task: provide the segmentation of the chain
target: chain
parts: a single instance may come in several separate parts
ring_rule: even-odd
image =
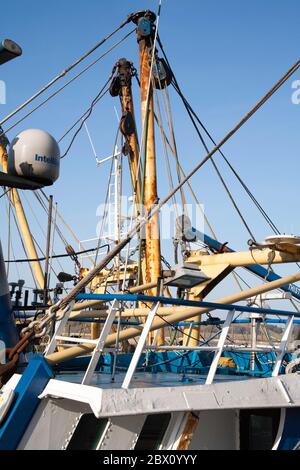
[[[91,288],[91,292],[93,293],[93,292],[104,284],[106,284],[106,282],[108,279],[113,273],[115,269],[113,266],[108,272],[96,285]]]
[[[166,266],[170,271],[172,268],[170,264],[165,258],[162,254],[161,256],[161,260]]]
[[[21,336],[25,337],[27,334],[31,333],[33,339],[40,338],[46,334],[48,325],[52,320],[61,321],[65,316],[73,307],[75,300],[71,300],[65,308],[61,310],[59,307],[61,303],[61,301],[51,306],[44,317],[39,320],[34,320],[25,328],[21,332]]]

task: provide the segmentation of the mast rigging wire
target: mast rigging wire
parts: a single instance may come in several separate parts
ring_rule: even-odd
[[[2,195],[0,195],[0,199],[6,195],[7,195],[11,188],[8,188],[6,191],[5,189]]]
[[[77,293],[91,281],[111,260],[133,237],[137,232],[143,228],[146,224],[173,196],[212,156],[243,126],[278,90],[300,67],[300,60],[298,60],[285,74],[251,109],[225,136],[214,149],[203,158],[189,173],[172,191],[157,204],[153,205],[141,222],[137,223],[133,229],[120,242],[95,268],[91,270],[87,276],[79,282],[69,294],[61,301],[60,306],[61,307],[67,304],[76,297]]]
[[[52,239],[50,243],[50,259],[49,264],[50,268],[48,278],[48,287],[49,289],[51,278],[51,274],[53,262],[54,250],[55,234],[56,230],[55,229],[57,218],[57,201],[55,204],[54,214],[54,218],[53,219],[53,214],[51,211],[50,221],[51,219],[51,226],[53,226],[52,237]],[[49,208],[48,211],[49,213]]]
[[[158,114],[154,113],[154,117],[157,125],[158,125],[164,144],[166,144],[171,152],[172,156],[174,157],[178,174],[178,183],[181,179],[180,174],[184,177],[186,176],[181,165],[180,164],[177,151],[176,144],[173,122],[170,118],[171,114],[171,107],[169,97],[166,92],[167,104],[166,104],[164,99],[164,109],[168,119],[168,126],[171,133],[173,134],[172,139],[175,144],[175,150],[172,146],[162,126],[162,119],[160,114],[158,98],[155,92],[157,106],[158,106]],[[195,193],[192,188],[190,181],[187,181],[187,185],[190,191],[192,196],[196,203],[196,206],[200,211],[214,239],[217,240],[216,235],[210,223],[197,198]],[[239,289],[242,291],[243,289],[241,285],[235,272],[233,271],[231,274]],[[140,87],[140,81],[138,77],[137,73],[135,73],[135,77],[139,87]],[[161,86],[159,90],[164,91]],[[172,187],[174,186],[172,181]],[[175,208],[177,205],[175,202]],[[158,78],[160,83],[159,76]]]
[[[81,123],[88,112],[89,112],[90,108],[90,107],[71,125],[71,126],[63,135],[58,141],[59,144],[74,128],[80,121]],[[95,103],[96,104],[108,91],[108,89],[104,91],[103,95],[99,96],[99,97]]]
[[[105,199],[103,217],[102,216],[102,221],[99,232],[97,248],[95,256],[94,265],[95,266],[97,262],[98,257],[101,246],[100,247],[101,240],[103,237],[104,228],[107,221],[108,213],[108,208],[109,188],[111,183],[114,164],[114,157],[120,131],[120,123],[118,123],[118,126],[114,143],[113,151],[112,156],[113,154],[113,159],[112,157],[111,162],[110,169],[108,182]]]
[[[163,124],[161,112],[160,105],[158,98],[158,95],[155,91],[154,94],[156,103],[157,113],[157,121],[161,136],[161,139],[163,143],[163,152],[166,166],[166,170],[169,182],[169,189],[170,191],[173,186],[174,188],[174,183],[172,175],[171,168],[168,156],[167,145],[166,140],[164,137]],[[175,194],[173,198],[173,202],[175,210],[176,218],[179,216],[177,202]]]
[[[193,109],[183,94],[180,88],[177,80],[172,69],[165,52],[161,41],[158,36],[158,41],[162,52],[165,59],[173,75],[173,81],[172,85],[181,98],[194,126],[198,133],[198,128],[191,115],[192,114],[209,138],[214,145],[217,145],[215,141],[209,132]],[[280,234],[280,232],[276,226],[259,203],[250,190],[229,161],[221,150],[219,148],[219,152],[246,192],[263,216],[268,224],[271,228],[276,234]],[[204,144],[203,138],[199,136],[203,144]]]
[[[92,62],[76,75],[73,77],[62,86],[40,103],[21,118],[17,121],[4,132],[8,133],[10,131],[32,114],[48,102],[54,97],[62,91],[69,85],[82,75],[98,62],[110,52],[129,37],[135,30],[134,28],[120,40],[113,45],[113,46]]]
[[[83,119],[81,117],[81,123],[80,125],[74,134],[69,144],[69,145],[64,153],[60,158],[62,159],[66,157],[72,146],[76,138],[83,127],[85,122],[91,115],[93,111],[94,107],[105,94],[107,93],[108,89],[104,91],[110,82],[114,74],[114,69],[105,83],[104,85],[96,96],[93,100],[88,110],[86,111],[85,116]],[[62,140],[61,138],[60,141]]]
[[[62,216],[58,209],[57,210],[57,216],[60,220],[61,222],[74,240],[79,245],[79,249],[84,250],[85,250],[85,248],[83,244],[76,236],[69,225],[66,222]],[[55,226],[55,229],[63,242],[66,247],[68,243],[63,235],[56,222]],[[39,192],[44,198],[49,203],[49,199],[43,189],[40,189]],[[88,257],[91,263],[94,264],[93,260],[90,256]],[[44,203],[43,209],[47,211],[46,205]],[[40,202],[43,206],[43,202],[40,197]]]
[[[42,200],[39,194],[35,192],[34,191],[34,195],[45,212],[48,216],[48,209]],[[65,237],[64,237],[57,224],[55,226],[55,230],[56,230],[61,240],[65,247],[69,246],[68,245],[68,243]]]
[[[137,188],[138,179],[140,170],[142,169],[141,203],[143,204],[144,200],[145,177],[146,167],[146,162],[147,150],[146,141],[148,128],[149,108],[150,96],[153,70],[155,58],[156,47],[158,35],[158,31],[160,20],[162,4],[162,0],[159,0],[159,4],[156,19],[155,29],[153,43],[151,39],[151,43],[152,49],[151,54],[150,69],[145,106],[146,110],[142,127],[141,145],[140,146],[137,166],[135,178],[135,188]],[[139,248],[138,271],[138,285],[141,281],[142,271],[142,250],[143,246],[141,237],[139,237]],[[143,156],[143,163],[142,160],[142,154]]]
[[[161,135],[163,142],[165,157],[168,160],[168,154],[166,149],[166,145],[168,146],[175,160],[176,164],[178,182],[182,181],[181,180],[181,175],[185,178],[185,174],[180,164],[178,155],[173,122],[172,117],[170,101],[169,96],[167,91],[167,87],[164,89],[161,84],[160,77],[158,76],[160,87],[160,92],[165,92],[165,96],[163,100],[164,109],[167,117],[169,130],[170,130],[171,136],[173,143],[173,147],[171,144],[163,128],[162,119],[160,110],[158,97],[153,83],[153,89],[155,93],[157,108],[158,106],[158,112],[157,116],[154,112],[154,117],[157,124],[160,130]],[[214,239],[217,240],[217,238],[208,220],[206,215],[202,209],[189,181],[188,180],[187,184],[190,191],[195,201],[198,208],[200,208],[202,216],[203,216],[209,228]],[[183,188],[181,188],[181,193],[182,207],[186,206],[185,205],[185,198]],[[231,273],[240,290],[243,290],[234,272]],[[168,161],[167,166],[168,173],[173,187],[174,186],[172,176],[170,173],[170,165]],[[135,73],[135,77],[139,87],[140,87],[140,81],[138,77],[137,73]],[[175,197],[174,198],[176,211],[177,213],[177,205]]]
[[[55,77],[40,90],[15,110],[8,115],[0,122],[0,127],[11,118],[42,94],[48,89],[55,83],[62,78],[90,55],[102,45],[110,38],[120,30],[131,21],[132,15],[129,15],[127,19],[123,22],[114,30],[100,41],[91,49],[83,55],[73,63],[65,69],[58,75]]]
[[[200,161],[180,183],[163,199],[161,201],[158,205],[154,206],[152,211],[147,215],[147,219],[152,217],[156,212],[160,210],[163,205],[190,179],[221,147],[235,135],[240,128],[244,126],[249,119],[274,95],[289,78],[299,69],[300,65],[300,60],[298,60],[286,73],[255,105],[225,136],[204,158]]]
[[[6,263],[23,263],[32,262],[43,261],[47,258],[44,257],[40,257],[42,258],[29,259],[29,258],[24,259],[20,259],[10,260],[9,259],[4,261]],[[97,248],[93,248],[76,252],[73,254],[78,255],[79,255],[88,253],[96,251],[98,248],[96,247]],[[67,254],[54,255],[51,257],[56,259],[58,258],[62,258],[69,257],[70,255],[66,253]],[[106,244],[102,246],[99,248],[103,248],[110,247],[108,246],[110,245]]]
[[[211,162],[215,171],[223,186],[236,211],[238,214],[242,222],[250,236],[253,240],[257,240],[256,239],[246,220],[238,206],[235,200],[218,167],[214,159],[210,158]],[[203,146],[207,153],[209,153],[209,149],[204,140],[198,128],[192,115],[187,107],[186,108],[188,113],[191,119],[191,120]]]
[[[23,190],[22,194],[37,224],[39,228],[41,233],[45,240],[46,240],[47,237],[43,227],[33,208],[28,199],[24,191]],[[59,267],[63,272],[63,268],[62,265],[58,262]],[[47,209],[47,216],[49,211]],[[34,240],[34,237],[33,238]]]
[[[225,161],[248,195],[270,227],[275,234],[279,234],[280,232],[274,223],[263,208],[244,181],[242,179],[233,166],[220,149],[219,152]],[[213,144],[217,145],[211,135],[200,120],[199,118],[185,98],[182,94],[180,90],[174,86],[173,83],[174,88],[182,99],[189,115],[191,116],[190,113],[193,115],[210,139]],[[195,127],[195,125],[191,117],[192,121]]]

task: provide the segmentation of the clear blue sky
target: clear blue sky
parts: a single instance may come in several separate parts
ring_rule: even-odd
[[[300,12],[300,0],[255,0],[249,1],[223,0],[164,0],[160,26],[160,36],[183,91],[218,141],[285,72],[299,58],[300,42],[299,16]],[[83,2],[67,0],[44,2],[32,0],[5,3],[2,9],[1,36],[15,39],[23,48],[23,56],[1,68],[0,78],[7,82],[7,104],[0,106],[1,117],[6,115],[123,21],[130,12],[148,8],[156,11],[158,2],[153,0],[87,0]],[[299,157],[299,138],[300,106],[291,104],[292,81],[300,78],[300,70],[224,148],[229,159],[245,180],[268,213],[283,232],[300,233],[300,222],[298,217]],[[60,209],[80,239],[95,237],[97,205],[104,200],[109,167],[96,168],[93,156],[86,134],[82,131],[68,157],[62,161],[60,181],[46,193],[54,195]],[[74,120],[85,110],[104,82],[117,59],[124,56],[138,64],[136,39],[133,35],[126,43],[114,51],[95,67],[61,94],[10,133],[10,139],[19,131],[31,127],[44,128],[58,139]],[[191,180],[221,241],[229,241],[234,248],[245,249],[248,236],[233,210],[209,163]],[[88,123],[99,157],[111,154],[116,126],[114,107],[119,103],[108,95],[97,108]],[[180,158],[184,168],[187,172],[203,157],[204,153],[176,96],[170,91]],[[271,232],[225,167],[220,163],[226,178],[258,240],[262,240]],[[159,182],[160,197],[166,194],[167,188],[163,176]],[[159,150],[158,173],[163,175],[163,159]],[[1,222],[0,233],[5,242],[6,231]],[[106,49],[106,44],[93,57]],[[40,219],[43,225],[47,223],[45,217]],[[3,200],[0,209],[4,211]]]

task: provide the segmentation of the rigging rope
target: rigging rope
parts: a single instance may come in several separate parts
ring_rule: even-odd
[[[41,233],[46,241],[47,236],[41,224],[39,219],[35,213],[24,191],[22,191],[22,195],[26,201],[27,205],[28,205],[31,212],[37,224],[40,229]],[[63,269],[62,265],[58,262],[60,269],[63,270]],[[32,238],[34,239],[33,235]],[[47,213],[48,215],[48,210]]]
[[[120,30],[131,21],[132,15],[129,15],[127,19],[116,28],[116,29],[106,36],[100,41],[91,49],[83,55],[73,63],[65,69],[58,75],[55,77],[48,83],[39,91],[21,105],[7,116],[0,122],[0,126],[6,122],[12,117],[27,106],[38,97],[41,95],[55,83],[62,78],[73,69],[90,55],[102,45],[110,38]]]
[[[103,237],[104,229],[108,214],[108,207],[109,189],[111,182],[114,164],[114,157],[111,159],[111,163],[108,182],[105,199],[103,216],[98,238],[97,251],[96,250],[94,265],[96,265],[99,254],[101,240]],[[112,155],[114,156],[116,147],[118,141],[120,130],[120,125],[118,125],[116,136],[114,143],[113,151]]]
[[[163,93],[163,96],[165,93],[165,98],[167,110],[168,124],[170,130],[171,138],[174,150],[174,155],[176,162],[177,179],[179,183],[181,180],[181,176],[179,168],[179,160],[176,141],[175,136],[174,126],[171,109],[170,101],[168,92],[168,88],[166,87]],[[186,203],[184,191],[184,188],[181,188],[181,194],[182,206],[184,207]],[[159,80],[159,81],[161,85],[160,78]]]
[[[47,258],[43,257],[39,257],[41,258],[36,258],[32,259],[28,258],[24,259],[15,259],[14,261],[7,259],[9,260],[5,260],[5,263],[24,263],[40,261],[43,261]],[[93,252],[97,250],[98,248],[97,247],[77,252],[73,253],[78,256],[79,255]],[[63,254],[57,255],[53,254],[52,258],[58,259],[56,258],[63,258],[71,256],[68,254]],[[109,247],[108,243],[99,247],[102,248]]]
[[[34,192],[34,195],[45,212],[48,216],[48,207],[45,205],[40,196],[38,193]],[[68,243],[66,239],[63,235],[56,223],[56,225],[55,228],[61,240],[65,247],[69,246],[68,245]]]
[[[181,179],[180,174],[185,178],[185,174],[180,164],[177,149],[175,137],[174,126],[172,118],[171,108],[169,96],[167,90],[167,88],[164,90],[161,85],[160,78],[158,77],[160,83],[160,87],[161,91],[166,91],[166,95],[164,105],[164,109],[167,116],[169,129],[171,134],[173,143],[173,148],[169,141],[164,130],[162,126],[162,121],[158,98],[157,93],[155,93],[156,100],[158,112],[158,115],[154,114],[155,119],[160,131],[163,140],[164,146],[164,150],[166,145],[168,146],[174,159],[175,159],[178,179],[179,183]],[[217,240],[216,235],[209,222],[206,215],[203,210],[193,190],[189,181],[188,180],[187,184],[190,191],[196,203],[196,206],[200,211],[205,220],[214,239]],[[231,273],[240,290],[243,290],[234,272]],[[185,197],[183,191],[181,194],[182,204],[184,208],[185,201]],[[169,178],[173,187],[174,186],[172,177],[170,174]],[[139,86],[140,86],[140,82],[136,74],[136,78]],[[168,160],[168,169],[170,169],[170,165]],[[175,206],[177,209],[176,198],[175,200]],[[167,153],[165,149],[166,155]]]
[[[135,30],[134,28],[120,40],[113,45],[113,46],[92,62],[87,66],[80,72],[68,81],[62,86],[31,110],[21,118],[17,121],[4,132],[8,133],[10,131],[40,108],[48,102],[54,97],[62,91],[69,85],[82,75],[98,62],[110,52],[129,37]]]
[[[74,134],[69,145],[64,153],[60,158],[62,159],[66,157],[66,156],[70,150],[77,136],[81,130],[84,125],[85,121],[90,117],[93,111],[94,107],[99,101],[105,95],[108,90],[104,91],[109,84],[114,74],[115,70],[115,68],[114,68],[107,81],[93,100],[88,110],[86,111],[85,116],[83,119],[81,117],[81,123],[79,127]],[[59,143],[62,139],[62,137],[59,141]]]
[[[275,234],[279,234],[280,232],[274,223],[263,208],[244,181],[242,179],[225,155],[220,149],[219,152],[228,166],[240,183],[245,191],[259,211],[267,223]],[[179,88],[174,87],[182,99],[187,111],[191,113],[195,118],[198,122],[204,131],[208,136],[213,144],[216,145],[215,141],[212,137],[190,105],[182,94]],[[193,122],[194,126],[196,124]]]
[[[126,287],[125,285],[126,281],[126,277],[128,265],[129,258],[131,253],[130,254],[130,249],[131,241],[130,241],[127,246],[125,261],[124,266],[124,276],[121,290],[124,292]],[[134,210],[135,200],[136,195],[134,195],[133,198],[132,210],[129,227],[129,230],[132,230],[133,225],[133,221],[135,212]]]
[[[179,184],[165,197],[157,204],[153,205],[146,215],[141,221],[137,223],[133,230],[129,232],[111,252],[93,269],[89,273],[85,278],[81,280],[63,300],[54,308],[57,309],[65,305],[66,305],[76,297],[77,293],[91,281],[113,258],[133,237],[137,232],[143,228],[146,224],[173,196],[212,156],[255,114],[291,76],[300,66],[300,60],[298,60],[288,71],[263,97],[236,125],[233,129],[231,129],[213,150],[201,160]]]
[[[81,241],[78,239],[74,233],[71,228],[66,222],[57,208],[57,217],[58,217],[65,228],[69,233],[76,243],[78,243],[80,251],[81,250],[85,250],[85,248]],[[68,244],[67,240],[63,237],[63,235],[56,222],[55,227],[55,229],[63,242],[66,247]],[[49,203],[49,199],[43,189],[40,189],[39,192],[44,198],[47,202],[48,203]],[[94,261],[90,256],[88,257],[91,263],[94,264]],[[45,205],[44,206],[44,210],[48,211],[47,207],[50,207]],[[43,202],[40,198],[40,202],[42,206]]]
[[[249,234],[252,239],[254,240],[256,239],[248,224],[245,219],[240,210],[229,189],[229,188],[221,174],[218,167],[213,158],[210,158],[211,162],[225,190],[231,201],[241,220]],[[188,113],[193,125],[200,140],[203,146],[207,153],[209,153],[209,149],[205,142],[203,137],[193,117],[191,112],[185,103],[185,101],[183,101],[185,107]],[[176,80],[175,77],[174,80]],[[176,86],[175,89],[176,91]],[[180,183],[180,178],[179,181]]]
[[[300,60],[298,60],[278,82],[268,91],[258,103],[236,124],[234,128],[230,130],[220,142],[200,161],[180,183],[157,205],[153,209],[147,217],[151,218],[154,214],[160,210],[163,205],[171,199],[173,195],[213,156],[220,148],[236,134],[238,130],[246,124],[246,123],[278,90],[300,67]]]
[[[70,291],[68,295],[57,304],[53,306],[47,317],[42,322],[49,321],[54,312],[70,304],[81,290],[88,285],[95,276],[113,259],[146,224],[154,215],[158,213],[161,209],[186,182],[239,130],[273,95],[291,76],[300,66],[300,60],[298,60],[288,71],[263,97],[225,136],[214,149],[203,158],[178,185],[165,197],[158,203],[154,204],[146,214],[144,218],[136,224],[134,228],[120,241],[100,263],[96,266]]]
[[[57,218],[57,202],[55,203],[54,216],[54,220],[51,212],[51,220],[52,238],[50,246],[50,257],[49,264],[50,268],[48,278],[48,288],[50,285],[51,275],[52,269],[54,252],[55,232],[56,232],[55,229]],[[49,212],[49,207],[48,209],[48,214]]]
[[[172,175],[171,168],[168,156],[167,145],[166,141],[164,138],[163,126],[162,119],[161,111],[157,93],[155,92],[154,94],[156,103],[157,113],[157,121],[161,136],[161,137],[163,144],[163,149],[164,157],[166,165],[166,169],[169,182],[169,190],[174,187],[174,183]],[[176,196],[174,194],[173,200],[174,207],[175,209],[176,217],[177,219],[179,215],[178,213]]]
[[[222,156],[227,164],[249,196],[273,231],[278,234],[280,233],[278,229],[264,210],[240,176],[238,174],[232,165],[220,149],[218,151]],[[204,131],[214,145],[217,145],[215,141],[209,132],[193,109],[183,94],[180,88],[177,80],[172,70],[173,77],[173,81],[172,85],[181,98],[186,108],[188,108],[191,114],[192,114]],[[162,44],[159,37],[158,39],[159,44],[164,57],[170,69],[172,69],[165,52]]]
[[[1,194],[0,199],[6,195],[7,193],[8,195],[8,191],[9,192],[11,188],[9,188],[2,193],[4,194]]]

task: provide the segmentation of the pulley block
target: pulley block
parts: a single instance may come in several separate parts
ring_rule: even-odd
[[[109,92],[112,97],[117,97],[119,94],[121,89],[121,85],[120,78],[121,77],[117,76],[115,77],[114,77],[109,88]]]
[[[157,58],[155,64],[153,68],[153,73],[155,81],[155,85],[156,89],[158,89],[165,88],[171,84],[173,76],[172,72],[166,62],[163,58]]]
[[[135,131],[135,125],[132,113],[129,110],[127,113],[122,116],[120,124],[120,130],[124,136],[128,136],[133,134]]]

